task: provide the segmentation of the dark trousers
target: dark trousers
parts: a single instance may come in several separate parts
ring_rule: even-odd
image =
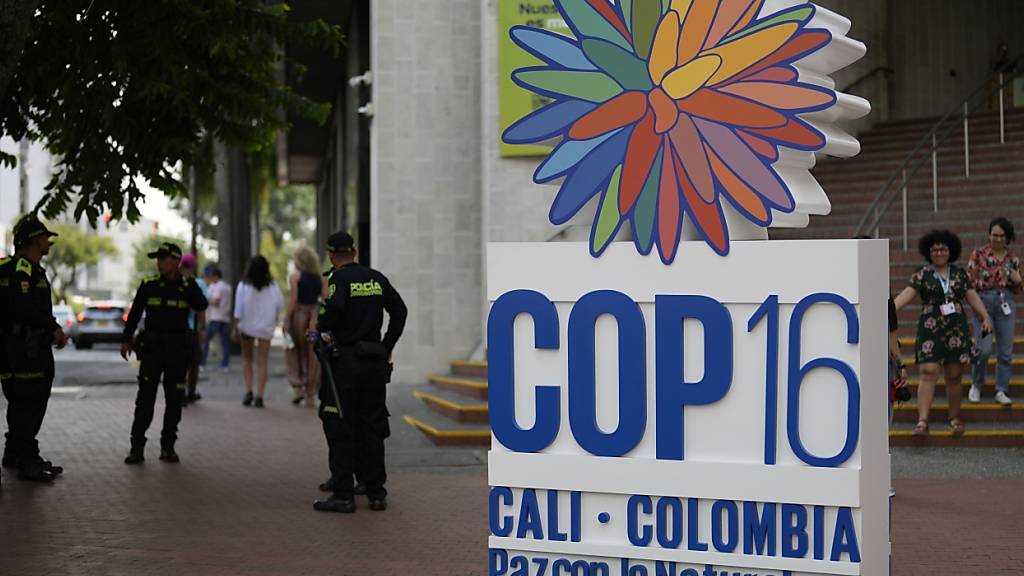
[[[161,448],[173,448],[177,438],[177,428],[181,418],[182,402],[186,387],[186,374],[189,357],[189,340],[185,334],[161,334],[144,336],[144,345],[139,373],[139,388],[135,404],[134,419],[131,430],[132,447],[145,445],[147,431],[152,421],[157,392],[162,383],[166,403],[161,440]]]
[[[202,358],[201,365],[206,366],[211,341],[216,337],[220,339],[222,354],[221,366],[226,369],[229,365],[231,345],[230,340],[230,326],[227,322],[215,321],[209,321],[207,325],[207,334],[202,346]]]
[[[329,450],[329,462],[332,478],[335,484],[335,497],[350,499],[353,493],[353,473],[366,487],[368,497],[372,499],[384,498],[387,493],[384,487],[386,477],[384,441],[390,434],[386,404],[386,363],[382,361],[368,361],[359,359],[349,352],[342,352],[340,357],[332,359],[331,363],[342,411],[333,410],[337,405],[327,374],[324,374],[320,394],[321,404],[320,415]]]
[[[36,439],[44,419],[52,387],[53,377],[52,373],[41,378],[33,378],[29,379],[13,378],[4,379],[2,383],[2,391],[8,402],[7,417],[8,431],[5,436],[5,457],[12,458],[22,466],[39,460],[39,447]]]
[[[198,332],[191,332],[189,335],[189,355],[186,381],[188,398],[196,395],[199,368],[202,351]]]

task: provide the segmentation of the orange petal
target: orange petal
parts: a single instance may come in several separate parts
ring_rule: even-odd
[[[679,40],[680,24],[678,13],[670,10],[662,19],[655,35],[648,64],[649,73],[652,80],[656,85],[660,84],[667,73],[676,66],[676,58]]]
[[[680,111],[713,121],[721,123],[744,127],[771,128],[784,126],[788,119],[780,113],[770,108],[748,100],[725,94],[709,89],[702,89],[686,99],[676,102]]]
[[[806,31],[792,39],[767,58],[754,65],[749,69],[736,76],[735,81],[746,79],[764,70],[786,62],[817,49],[830,41],[831,37],[830,33],[820,30]]]
[[[769,212],[760,197],[733,172],[732,172],[710,148],[706,147],[712,169],[725,191],[737,204],[765,225],[769,220]]]
[[[717,54],[722,58],[723,62],[721,67],[709,81],[709,85],[715,85],[726,81],[739,74],[743,73],[756,63],[768,57],[779,50],[799,31],[799,24],[794,22],[785,22],[758,31],[738,39],[703,52],[702,54]]]
[[[663,261],[667,263],[674,259],[679,240],[679,225],[681,217],[678,179],[675,172],[676,161],[670,161],[671,147],[667,138],[663,140],[666,157],[662,164],[662,171],[658,201],[658,245]]]
[[[635,91],[629,91],[614,97],[583,116],[574,123],[568,133],[569,138],[576,140],[587,140],[636,122],[642,117],[647,108],[647,98],[643,92]]]
[[[797,120],[789,119],[785,126],[765,129],[751,128],[747,130],[753,134],[796,146],[804,148],[819,148],[825,145],[824,137],[801,122]]]
[[[794,69],[787,67],[776,67],[766,69],[756,74],[744,77],[744,80],[749,81],[779,82],[784,83],[792,82],[798,79],[798,73]]]
[[[702,201],[687,178],[679,177],[680,185],[686,205],[686,209],[702,232],[707,241],[720,253],[726,253],[728,246],[728,240],[725,228],[724,220],[720,205],[717,201],[709,204]],[[675,157],[677,174],[685,174],[678,157]]]
[[[677,63],[681,65],[686,63],[695,58],[703,45],[707,36],[719,3],[719,0],[699,0],[692,4],[682,24],[678,49]]]
[[[735,25],[729,32],[730,35],[744,28],[748,25],[755,19],[764,3],[765,0],[755,0]]]
[[[779,156],[777,148],[769,142],[758,137],[752,135],[743,130],[737,130],[739,137],[757,154],[774,162],[778,160]]]
[[[680,158],[695,189],[704,202],[713,202],[715,198],[715,186],[708,160],[704,151],[703,142],[691,118],[683,113],[679,118],[674,128],[670,131],[669,136],[674,146],[676,153]]]
[[[754,0],[721,0],[720,6],[714,20],[707,38],[704,44],[704,48],[711,48],[718,44],[735,25],[746,13]]]
[[[620,214],[625,215],[630,211],[638,198],[654,162],[661,139],[654,131],[654,112],[649,109],[633,130],[627,148],[622,175],[619,202]]]
[[[834,100],[832,95],[823,91],[800,86],[770,82],[761,82],[745,81],[735,83],[719,88],[720,91],[752,100],[766,105],[776,109],[791,110],[814,108],[831,104]]]
[[[648,100],[651,108],[654,112],[655,118],[655,133],[662,134],[670,130],[675,124],[680,115],[679,111],[674,101],[659,87],[652,90],[649,94]]]

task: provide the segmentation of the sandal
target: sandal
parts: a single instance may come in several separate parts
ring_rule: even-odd
[[[929,436],[929,426],[927,420],[919,420],[912,433],[913,436]]]
[[[958,418],[954,418],[949,421],[949,428],[952,436],[956,437],[963,436],[965,432],[965,428],[963,423]]]

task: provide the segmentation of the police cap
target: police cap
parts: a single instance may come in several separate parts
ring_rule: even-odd
[[[51,231],[42,223],[34,213],[30,213],[23,216],[16,224],[13,231],[13,239],[15,246],[20,246],[32,239],[39,236],[44,235],[48,237],[55,237],[59,235]]]
[[[352,236],[346,232],[342,231],[341,232],[337,232],[329,236],[327,243],[328,251],[336,253],[342,253],[354,251],[354,240]]]
[[[168,242],[164,242],[159,245],[156,251],[150,252],[146,255],[150,258],[160,258],[165,256],[169,256],[180,260],[182,256],[182,249],[175,244]]]

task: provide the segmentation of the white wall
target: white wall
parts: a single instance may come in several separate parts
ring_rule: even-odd
[[[408,324],[396,351],[396,382],[420,382],[430,372],[444,372],[450,360],[469,356],[479,343],[481,331],[480,308],[473,303],[482,302],[481,249],[480,52],[480,0],[447,0],[443,2],[409,2],[397,0],[374,0],[371,4],[371,57],[374,74],[373,99],[375,109],[371,139],[371,223],[374,266],[390,278],[411,309]]]
[[[19,167],[11,168],[4,166],[0,168],[0,229],[9,233],[20,214],[20,196]],[[43,146],[37,143],[30,143],[27,166],[29,186],[28,208],[31,209],[42,197],[52,172],[52,162],[50,156]],[[19,143],[7,137],[0,138],[0,150],[18,157],[19,152]],[[10,247],[6,245],[6,238],[0,236],[0,252],[7,252]]]

